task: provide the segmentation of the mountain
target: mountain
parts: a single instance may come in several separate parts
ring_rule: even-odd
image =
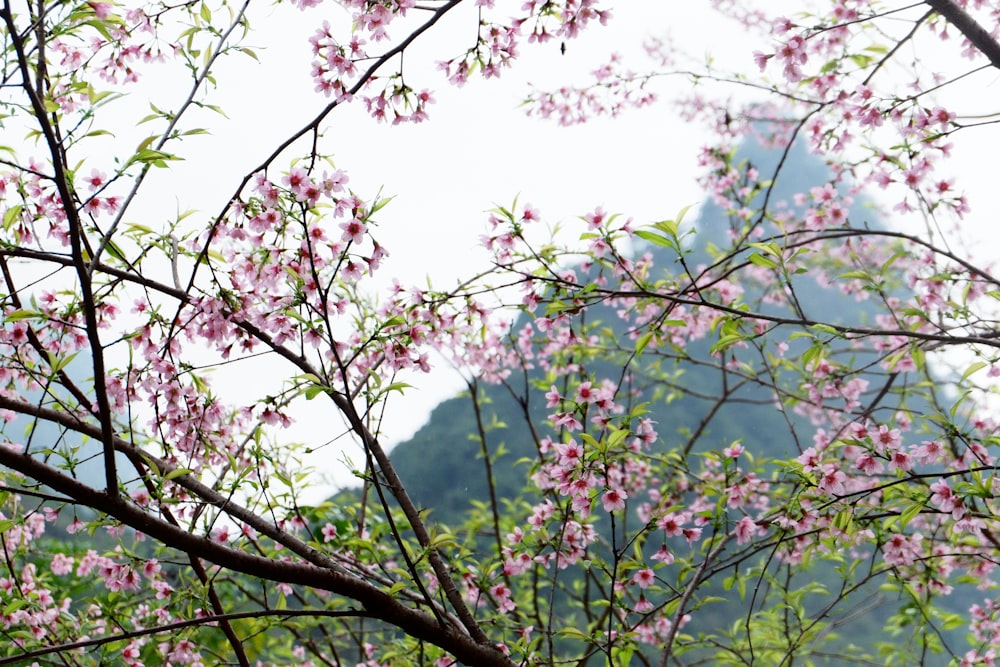
[[[723,405],[715,405],[723,392],[722,377],[709,365],[692,364],[688,361],[708,359],[710,343],[697,342],[686,345],[675,365],[680,374],[678,387],[649,386],[642,399],[650,401],[650,417],[661,426],[660,431],[698,435],[698,447],[722,448],[740,439],[746,448],[763,456],[780,457],[792,454],[796,443],[774,438],[776,434],[788,434],[790,425],[774,407],[773,393],[765,387],[751,382],[731,393]],[[472,504],[489,499],[475,412],[468,392],[443,402],[433,410],[427,423],[411,439],[396,446],[390,455],[412,498],[433,512],[436,520],[453,525]],[[528,464],[512,465],[518,459],[536,457],[534,441],[525,418],[525,409],[535,424],[543,424],[550,410],[545,409],[544,391],[548,389],[537,370],[527,378],[534,386],[527,409],[508,387],[479,383],[479,399],[485,424],[502,424],[503,428],[493,428],[488,439],[489,447],[506,449],[505,464],[493,470],[499,497],[513,498],[523,490]],[[830,174],[823,162],[796,145],[791,148],[781,175],[770,196],[772,201],[790,200],[794,194],[828,182]],[[725,247],[730,222],[726,212],[707,202],[701,209],[689,242],[687,261],[691,266],[713,262],[712,248]],[[848,317],[852,323],[869,320],[878,310],[849,296],[831,300],[831,291],[807,275],[794,282],[800,302],[828,303],[832,319]],[[781,154],[751,143],[740,150],[733,161],[748,161],[762,174],[773,173]],[[609,326],[617,337],[626,337],[615,310],[601,306],[588,309],[589,326]],[[594,376],[617,377],[622,370],[612,361],[593,360],[587,367]],[[878,227],[869,207],[863,200],[850,209],[851,220]],[[654,266],[671,266],[676,258],[656,246],[647,249],[654,255]],[[810,433],[809,420],[797,419],[792,430]],[[520,387],[526,383],[520,377],[509,384]]]
[[[525,486],[538,452],[529,422],[544,432],[547,414],[544,395],[548,387],[544,374],[537,369],[509,381],[508,386],[477,384],[475,403],[469,392],[445,401],[433,410],[426,425],[390,453],[394,466],[416,504],[430,511],[431,521],[459,527],[471,508],[491,501],[489,475],[500,508],[505,500],[534,502],[537,492]],[[657,422],[660,439],[674,444],[690,442],[694,453],[722,449],[737,441],[758,460],[794,457],[813,444],[816,428],[805,414],[776,410],[774,389],[750,379],[735,387],[712,361],[711,340],[688,343],[664,358],[655,376],[636,378],[637,402],[648,402],[649,417]],[[826,321],[869,325],[884,306],[877,298],[867,301],[830,289],[810,269],[788,278],[799,302],[820,310]],[[828,183],[831,175],[821,160],[795,145],[789,152],[769,197],[769,206]],[[688,242],[686,262],[691,266],[719,261],[719,248],[730,246],[731,216],[709,202],[702,206]],[[752,603],[717,585],[699,592],[727,602],[699,608],[696,624],[685,630],[693,635],[742,627]],[[873,367],[858,374],[872,382],[869,397],[883,416],[905,408],[918,415],[926,410],[920,398],[895,393],[897,387],[913,385],[905,372],[887,386],[885,372]],[[855,646],[873,656],[886,644],[881,621],[872,624],[870,614],[839,620],[841,637],[829,646],[856,656]],[[784,585],[805,592],[818,585],[835,592],[845,575],[833,566],[820,565]],[[887,617],[909,601],[884,597],[876,581],[859,588],[852,597],[883,611],[868,611]],[[750,143],[740,149],[732,162],[748,161],[762,174],[773,174],[781,154]],[[588,327],[609,328],[616,338],[627,340],[622,323],[613,308],[598,306],[587,309]],[[860,198],[847,212],[853,227],[882,228],[869,203]],[[589,359],[586,370],[594,378],[620,376],[621,370],[613,359]],[[846,665],[858,663],[835,654],[809,656],[812,665]],[[744,300],[768,308],[759,286],[747,284]],[[676,266],[675,257],[652,245],[655,266]],[[805,593],[807,609],[819,610],[829,599],[821,593]],[[792,377],[796,369],[777,367],[774,372]],[[792,342],[792,353],[804,351],[806,343]],[[961,595],[950,601],[956,609],[962,606]],[[895,295],[904,300],[911,295],[898,288]],[[792,203],[789,208],[793,215],[803,212]],[[771,225],[767,233],[781,233]]]

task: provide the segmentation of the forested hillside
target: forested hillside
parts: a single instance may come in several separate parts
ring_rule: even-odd
[[[418,432],[393,450],[392,457],[413,498],[433,511],[440,522],[453,523],[473,503],[489,499],[480,428],[485,430],[488,451],[496,464],[492,472],[499,497],[511,498],[521,492],[530,462],[536,455],[535,440],[524,416],[527,409],[534,424],[544,423],[546,414],[544,374],[537,369],[526,378],[514,376],[504,386],[479,383],[478,412],[470,391],[441,403]],[[663,366],[677,373],[674,383],[634,379],[662,436],[691,441],[696,449],[719,448],[740,441],[756,457],[786,457],[809,446],[812,438],[807,419],[796,418],[790,430],[785,416],[775,409],[772,389],[750,381],[727,387],[711,359],[708,342],[680,346]],[[715,248],[726,246],[731,223],[729,213],[707,200],[700,208],[688,241],[687,263],[693,265],[709,263]],[[827,184],[830,175],[821,160],[796,147],[788,153],[782,177],[770,194],[772,200],[792,202],[793,195]],[[868,320],[872,311],[867,302],[846,294],[832,302],[830,290],[818,286],[808,274],[799,281],[798,298],[804,302],[826,303],[831,318],[853,322]],[[773,173],[781,154],[750,143],[737,156],[765,174]],[[579,323],[586,328],[611,327],[619,338],[625,333],[613,308],[587,312],[592,321]],[[880,227],[874,208],[859,200],[850,211],[852,223]],[[640,249],[651,253],[655,267],[673,265],[671,254],[651,245]],[[622,370],[614,360],[603,365],[599,362],[589,368],[596,375],[611,377]],[[593,320],[596,311],[601,321]]]
[[[537,487],[523,485],[537,469],[539,447],[547,435],[557,439],[556,430],[538,431],[552,410],[547,406],[546,391],[560,388],[560,379],[538,367],[498,384],[476,383],[470,390],[437,406],[425,426],[391,453],[397,469],[417,504],[430,510],[431,521],[454,527],[476,506],[522,513],[539,498]],[[584,380],[613,379],[656,425],[660,440],[652,445],[653,451],[722,452],[739,443],[751,461],[760,462],[795,459],[823,438],[805,409],[797,411],[794,398],[776,395],[775,387],[789,382],[774,375],[793,372],[775,362],[768,377],[732,371],[733,361],[724,369],[710,341],[679,341],[651,368],[636,368],[623,377],[621,349],[583,360]],[[749,577],[703,589],[693,607],[699,609],[696,622],[687,629],[694,634],[738,635],[753,617],[775,613],[783,606],[763,592],[774,586],[775,577],[788,577],[783,583],[808,611],[820,618],[832,592],[842,595],[855,584],[836,560],[815,565],[806,577],[768,570],[773,551],[743,562]],[[911,374],[875,368],[843,380],[864,388],[852,410],[860,417],[877,417],[900,412],[924,413],[927,406],[914,404],[913,388],[921,381]],[[829,653],[809,656],[816,665],[852,665],[858,650],[871,655],[891,653],[894,642],[907,642],[905,627],[894,638],[851,612],[839,617],[822,631],[830,636]],[[870,326],[879,306],[862,293],[833,295],[818,273],[804,272],[793,280],[795,300],[820,309],[831,322]],[[727,247],[734,214],[705,201],[687,238],[685,261],[689,268],[716,262],[719,247]],[[777,186],[770,194],[773,202],[787,199],[789,215],[806,215],[806,206],[793,200],[794,195],[828,187],[828,172],[820,161],[801,150],[791,149]],[[628,348],[628,331],[613,307],[592,307],[575,325],[581,336],[601,330],[601,340],[623,341]],[[910,605],[911,600],[880,594],[877,580],[859,583],[848,597],[854,600],[853,612],[883,608],[886,616]],[[749,144],[733,159],[751,164],[764,174],[774,173],[780,153]],[[848,212],[851,224],[876,229],[882,226],[872,205],[859,198]],[[745,300],[766,311],[769,297],[753,284],[739,285]],[[653,265],[671,270],[672,255],[651,245],[638,249],[652,254]],[[586,583],[570,575],[564,585],[568,595],[580,595]],[[956,594],[948,607],[958,610],[969,603]],[[474,544],[496,529],[487,526],[480,538],[466,535],[467,544]],[[895,296],[904,301],[910,296],[905,286],[896,286]],[[555,596],[552,602],[562,614],[572,613]],[[609,533],[613,528],[602,518],[597,529]],[[905,399],[895,397],[906,386]]]

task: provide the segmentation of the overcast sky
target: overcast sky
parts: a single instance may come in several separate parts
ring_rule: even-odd
[[[393,126],[375,123],[358,105],[339,108],[329,118],[324,139],[339,168],[349,171],[351,187],[364,197],[381,191],[396,198],[379,215],[378,238],[392,253],[382,278],[399,277],[403,283],[424,284],[427,277],[442,289],[482,268],[487,256],[477,248],[489,208],[518,200],[534,204],[548,221],[570,221],[598,206],[647,222],[671,216],[702,197],[695,186],[697,150],[706,138],[678,119],[669,105],[662,104],[631,113],[619,121],[604,119],[569,128],[526,116],[519,106],[531,82],[542,87],[582,82],[616,50],[644,67],[641,44],[649,34],[692,36],[691,26],[702,26],[710,15],[685,3],[633,0],[615,9],[615,18],[608,27],[594,27],[560,53],[559,44],[525,45],[522,59],[499,80],[475,79],[459,90],[446,83],[435,62],[457,55],[467,46],[476,18],[464,9],[442,21],[406,58],[408,84],[433,89],[436,100],[426,124]],[[220,192],[229,193],[249,167],[260,163],[280,140],[312,118],[329,100],[311,91],[308,38],[323,17],[335,24],[338,10],[329,6],[300,15],[280,6],[253,20],[262,31],[248,41],[260,55],[261,65],[242,57],[229,58],[219,69],[217,99],[231,120],[202,116],[213,135],[187,143],[188,159],[159,175],[158,196],[145,205],[173,212],[178,204],[212,213],[221,207]],[[407,378],[416,387],[391,400],[382,438],[393,443],[408,437],[424,422],[431,407],[463,386],[453,372],[446,370],[427,377]],[[291,435],[309,441],[329,427],[321,416],[301,417]],[[327,449],[313,461],[340,481],[346,478],[335,463],[341,457]],[[687,45],[700,58],[706,52],[697,39]],[[211,186],[191,190],[192,182]]]
[[[611,52],[620,52],[639,69],[645,66],[641,46],[647,36],[669,36],[696,61],[711,55],[723,67],[753,70],[752,51],[767,46],[752,42],[743,30],[704,8],[707,2],[664,2],[660,0],[631,0],[614,4],[615,18],[608,27],[594,27],[560,53],[559,44],[524,45],[521,59],[499,80],[474,80],[460,90],[447,85],[435,63],[457,55],[471,43],[476,19],[470,8],[455,11],[416,43],[405,59],[407,83],[416,88],[432,88],[436,98],[427,123],[392,127],[373,122],[359,105],[338,108],[327,121],[324,147],[350,175],[352,188],[364,197],[382,191],[396,199],[379,213],[378,239],[392,254],[382,276],[422,284],[427,276],[442,289],[483,267],[485,256],[477,248],[489,208],[515,199],[534,204],[548,221],[570,220],[599,206],[634,217],[640,223],[671,217],[703,197],[696,186],[698,148],[710,140],[700,127],[680,121],[668,99],[685,91],[686,81],[678,79],[656,85],[664,102],[615,120],[602,120],[569,128],[525,116],[518,106],[532,82],[543,87],[588,81],[587,73],[603,64]],[[157,185],[137,210],[155,218],[180,207],[216,214],[248,168],[260,163],[285,136],[311,119],[329,100],[312,91],[308,38],[323,19],[346,28],[347,12],[329,3],[301,14],[286,5],[266,8],[250,17],[258,32],[246,42],[259,53],[261,64],[239,55],[224,60],[216,71],[219,87],[211,99],[227,112],[228,120],[205,111],[200,117],[213,134],[190,138],[184,145],[186,160],[156,174]],[[392,443],[406,438],[425,420],[431,406],[455,392],[462,384],[449,372],[409,380],[417,387],[391,402],[383,437]],[[971,167],[962,179],[970,191],[993,187],[995,169],[988,164],[982,143],[970,142],[955,149]],[[293,432],[296,437],[311,438],[321,422],[303,419]],[[156,82],[167,109],[177,93],[163,78]],[[315,461],[326,471],[332,455],[326,452]],[[993,225],[971,226],[990,239]],[[146,105],[139,95],[129,103]],[[996,86],[986,88],[995,100]]]

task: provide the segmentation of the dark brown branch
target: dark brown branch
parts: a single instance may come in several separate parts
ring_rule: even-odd
[[[329,396],[348,421],[355,434],[362,439],[365,450],[373,456],[388,487],[392,493],[410,524],[418,543],[427,550],[427,559],[435,573],[442,591],[462,624],[476,642],[487,645],[489,640],[465,603],[451,575],[450,569],[442,558],[438,549],[433,546],[430,535],[416,507],[391,463],[387,454],[376,437],[366,427],[349,399],[343,394],[336,392],[330,392]]]
[[[219,34],[215,47],[211,49],[209,58],[204,64],[201,70],[195,75],[193,84],[186,98],[172,117],[158,140],[152,148],[160,152],[173,137],[174,131],[186,111],[193,107],[197,93],[209,76],[212,68],[218,59],[225,51],[224,46],[234,31],[242,22],[251,0],[245,0],[232,16],[229,27]],[[151,165],[147,162],[142,168],[120,206],[115,218],[100,240],[89,264],[89,270],[92,274],[99,265],[101,256],[111,242],[113,235],[123,219],[149,172]]]
[[[187,628],[216,623],[227,623],[235,620],[260,618],[266,616],[274,616],[283,618],[306,617],[333,618],[356,617],[372,617],[364,611],[289,610],[262,610],[258,611],[232,613],[200,617],[139,630],[131,631],[31,650],[12,657],[0,658],[0,666],[18,664],[24,661],[52,654],[77,650],[158,634],[171,633]]]
[[[199,581],[205,586],[210,603],[216,616],[221,618],[219,625],[229,644],[240,667],[250,667],[250,662],[242,642],[226,615],[224,607],[213,582],[200,559],[192,554],[188,554],[190,563]]]
[[[329,396],[369,452],[373,455],[389,487],[408,520],[420,545],[428,550],[428,559],[444,593],[461,623],[478,642],[486,644],[488,639],[468,608],[450,575],[450,571],[437,549],[432,547],[430,535],[415,505],[410,498],[381,444],[366,426],[350,400],[342,393],[330,391]],[[301,356],[277,344],[265,333],[250,323],[234,320],[235,324],[303,372],[321,377],[322,373]],[[228,499],[190,477],[184,483],[186,488],[264,533],[260,526],[251,523],[251,517],[262,523],[258,517],[245,510],[246,516],[234,514]],[[181,303],[188,303],[189,295],[185,292],[134,274],[100,265],[101,271],[145,286],[174,297]],[[44,416],[35,413],[33,407],[18,403],[18,407],[8,408],[17,412],[31,414],[80,430],[80,422],[66,414],[51,411]],[[13,255],[31,256],[50,261],[71,263],[70,258],[31,251],[11,250],[2,252]],[[121,451],[139,453],[131,444],[117,438],[112,438],[113,446]],[[0,396],[0,405],[10,400]],[[302,542],[304,549],[314,551]],[[142,457],[149,456],[143,451]]]
[[[308,123],[277,146],[263,162],[244,176],[237,187],[233,196],[214,220],[221,221],[228,213],[254,175],[264,170],[284,151],[308,133],[316,133],[322,123],[336,107],[343,103],[338,99],[330,103]],[[394,57],[401,54],[421,35],[432,27],[445,15],[460,4],[463,0],[450,0],[445,4],[439,7],[427,21],[417,28],[399,44],[377,58],[374,62],[359,78],[355,85],[348,89],[346,94],[348,98],[360,92],[382,67]],[[214,239],[217,223],[210,230],[203,247],[196,261],[188,283],[189,289],[194,285],[198,268],[203,262]]]
[[[399,628],[412,637],[426,641],[447,651],[466,664],[488,667],[514,667],[512,663],[494,646],[478,642],[454,627],[440,624],[431,614],[403,605],[392,595],[359,578],[330,567],[320,567],[311,563],[282,561],[254,555],[188,532],[153,515],[118,495],[113,495],[86,485],[37,459],[4,446],[0,446],[0,463],[45,485],[160,542],[165,546],[183,551],[227,569],[267,580],[324,590],[356,601],[373,617]]]
[[[954,2],[950,0],[926,0],[926,4],[959,30],[990,62],[993,67],[1000,68],[1000,45],[983,26]]]
[[[56,186],[69,229],[72,254],[72,264],[80,284],[80,302],[86,325],[85,329],[90,347],[94,375],[93,388],[101,426],[99,440],[102,444],[106,488],[109,495],[119,494],[117,472],[112,441],[115,436],[110,402],[105,384],[106,375],[103,348],[99,333],[96,306],[92,290],[92,281],[87,259],[86,236],[79,213],[74,204],[75,198],[67,172],[62,144],[56,133],[56,128],[50,123],[44,102],[31,85],[30,67],[23,43],[17,31],[13,13],[7,1],[0,12],[13,45],[22,79],[21,85],[30,102],[32,111],[50,153],[54,175],[53,181]]]

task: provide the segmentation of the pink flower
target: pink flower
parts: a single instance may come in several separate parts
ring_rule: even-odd
[[[913,465],[913,463],[910,457],[907,453],[900,450],[894,450],[891,454],[889,466],[889,470],[896,470],[907,471],[911,469]]]
[[[52,573],[58,576],[66,575],[71,573],[74,563],[73,558],[64,554],[56,554],[53,558],[50,565],[50,569]]]
[[[501,583],[490,588],[490,593],[500,612],[507,613],[515,609],[516,605],[510,597],[512,592],[506,585]]]
[[[884,424],[878,426],[878,430],[870,434],[871,438],[876,444],[876,451],[883,452],[887,449],[894,450],[901,444],[901,435],[899,429],[890,429]]]
[[[105,184],[107,179],[106,174],[96,169],[93,169],[90,176],[85,179],[85,182],[91,191],[95,191]]]
[[[639,598],[634,607],[634,611],[637,613],[643,613],[643,614],[651,612],[654,608],[653,604],[647,600],[645,596],[642,593]]]
[[[647,588],[650,585],[655,582],[655,575],[652,569],[645,568],[636,572],[633,576],[632,583],[643,589]]]
[[[604,207],[597,207],[593,212],[585,215],[584,219],[588,224],[591,229],[597,229],[601,227],[607,219],[607,215],[603,208]]]
[[[282,178],[282,182],[288,185],[293,194],[298,195],[304,187],[310,180],[306,171],[300,167],[293,167],[287,175]]]
[[[820,457],[815,447],[809,447],[796,459],[803,467],[804,472],[811,472],[819,470],[820,466]]]
[[[152,579],[156,577],[160,573],[161,569],[157,559],[152,559],[147,561],[143,565],[143,573],[147,578]]]
[[[337,534],[337,530],[335,526],[330,523],[326,523],[321,530],[321,532],[324,538],[324,542],[329,542],[335,539]]]
[[[674,563],[674,555],[669,551],[665,545],[660,547],[650,558],[656,561],[661,562],[667,565]]]
[[[557,407],[562,399],[557,388],[553,384],[545,395],[546,400],[547,399],[546,407],[549,408]]]
[[[893,535],[886,543],[883,547],[883,558],[888,565],[911,565],[914,561],[922,556],[920,548],[920,543],[922,539],[922,535],[918,533],[909,536],[901,534]]]
[[[109,2],[90,2],[88,3],[95,13],[98,18],[103,20],[111,16],[112,6]]]
[[[944,455],[945,450],[942,444],[936,441],[925,441],[919,446],[915,447],[913,454],[921,464],[929,464],[937,462]]]
[[[767,54],[765,54],[759,51],[754,51],[753,56],[754,61],[761,71],[764,71],[767,65],[768,60],[774,56]]]
[[[597,392],[592,387],[592,383],[588,381],[580,384],[577,390],[577,394],[576,401],[579,403],[592,403],[597,401]]]
[[[577,431],[582,429],[582,423],[577,419],[573,413],[566,412],[568,413],[558,413],[549,417],[553,419],[553,425],[556,429],[565,428],[569,431]]]
[[[568,443],[561,443],[556,445],[556,450],[559,457],[559,465],[564,466],[573,467],[579,464],[585,453],[583,447],[573,439]]]
[[[734,532],[737,538],[738,544],[743,544],[753,539],[753,537],[760,533],[760,528],[753,519],[745,515],[737,524]]]
[[[868,475],[872,475],[880,473],[883,469],[883,466],[881,462],[869,453],[866,452],[860,456],[855,461],[855,467],[859,470]]]
[[[739,457],[742,452],[745,451],[743,446],[739,443],[735,443],[731,446],[723,449],[723,453],[724,457],[729,458],[735,459]]]
[[[614,489],[610,489],[602,495],[602,503],[605,510],[610,513],[614,511],[621,511],[625,509],[625,502],[629,495],[624,490]]]
[[[320,182],[320,186],[324,193],[328,195],[335,193],[342,192],[345,184],[350,180],[346,173],[338,169],[331,174],[324,173],[323,177]]]
[[[818,485],[820,490],[831,495],[842,495],[845,491],[844,483],[846,482],[847,478],[846,474],[840,470],[833,464],[825,464],[822,468],[822,475]]]
[[[679,514],[670,512],[659,518],[656,522],[657,527],[663,531],[667,537],[673,537],[682,534],[683,525],[690,519],[686,514]]]
[[[342,240],[360,244],[364,242],[364,235],[367,230],[366,225],[356,218],[338,225],[343,231]]]
[[[965,514],[964,502],[962,498],[955,495],[953,491],[946,481],[940,480],[930,485],[930,489],[933,493],[930,499],[931,503],[935,505],[943,512],[952,514],[953,518],[957,520],[962,518]]]

